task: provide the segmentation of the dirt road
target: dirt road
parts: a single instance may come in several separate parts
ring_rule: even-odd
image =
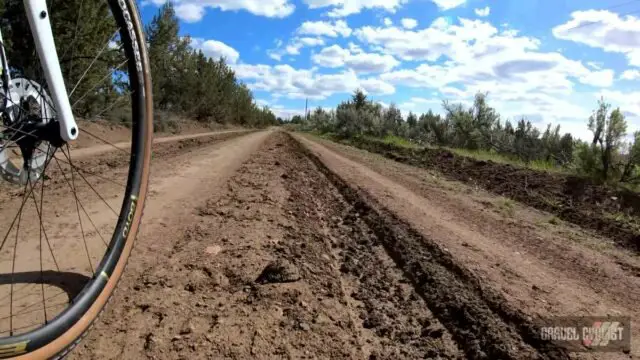
[[[294,137],[278,131],[264,131],[212,141],[207,138],[180,141],[183,146],[160,145],[154,155],[152,193],[136,249],[116,295],[86,340],[69,356],[73,359],[406,359],[429,358],[452,359],[627,359],[640,356],[638,340],[633,341],[632,353],[571,353],[539,339],[534,319],[558,315],[624,315],[640,321],[640,259],[611,245],[611,241],[558,221],[551,216],[415,168],[348,147],[298,135]],[[65,243],[63,231],[78,222],[71,210],[59,212],[49,225],[58,230],[54,251],[62,249],[81,258],[83,249]],[[123,163],[113,153],[81,159],[96,177],[119,174]],[[99,199],[86,203],[87,212],[107,220],[109,211]],[[94,185],[116,203],[117,186],[106,179]],[[76,268],[69,271],[84,273],[91,269]],[[64,201],[53,194],[49,202]]]

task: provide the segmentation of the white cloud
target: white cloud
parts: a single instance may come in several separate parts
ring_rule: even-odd
[[[381,9],[393,13],[405,3],[409,0],[302,0],[312,9],[330,7],[330,11],[326,14],[331,17],[343,17],[361,12],[364,9]]]
[[[316,46],[320,46],[325,44],[325,41],[321,38],[320,38],[303,37],[303,38],[296,39],[299,43],[305,46],[309,46],[311,47]]]
[[[288,0],[173,0],[175,7],[177,16],[181,19],[187,22],[197,22],[201,20],[205,12],[206,8],[216,8],[225,11],[233,11],[244,10],[256,15],[274,18],[283,18],[288,16],[294,12],[295,6]],[[161,5],[167,2],[166,0],[151,0],[152,4]]]
[[[439,9],[444,11],[455,8],[462,5],[467,1],[465,0],[432,0],[438,7]]]
[[[626,70],[620,75],[620,79],[627,80],[633,80],[640,79],[640,70],[634,69],[632,70]]]
[[[571,14],[572,19],[564,24],[555,27],[551,30],[556,38],[578,42],[596,48],[600,48],[608,52],[621,53],[626,55],[630,65],[636,66],[640,66],[640,19],[634,16],[629,15],[621,17],[620,15],[606,10],[588,10],[586,11],[576,11]]]
[[[402,26],[407,29],[413,29],[418,26],[418,24],[417,20],[410,18],[403,18],[401,21]]]
[[[598,70],[602,69],[602,64],[597,62],[591,61],[589,61],[585,63],[592,68]]]
[[[586,127],[584,122],[591,112],[592,103],[584,104],[583,97],[576,97],[577,83],[598,88],[605,88],[613,85],[615,71],[593,63],[587,65],[557,52],[544,52],[540,50],[541,41],[532,37],[519,35],[517,30],[503,27],[498,29],[489,23],[479,20],[459,19],[454,25],[444,18],[437,18],[427,29],[409,30],[396,27],[376,27],[366,26],[355,30],[355,36],[369,47],[403,60],[420,61],[420,65],[414,68],[403,68],[382,73],[378,79],[394,85],[438,90],[441,98],[470,104],[474,94],[479,91],[490,93],[490,101],[505,117],[516,118],[524,116],[539,122],[545,121],[559,123],[567,130],[577,131],[579,136],[584,136]],[[415,111],[440,110],[440,98],[437,93],[432,99],[412,99],[401,104],[401,108]]]
[[[444,111],[442,109],[442,99],[438,98],[431,98],[413,97],[408,101],[406,101],[399,104],[398,105],[402,112],[405,117],[411,112],[418,114],[426,113],[430,110],[437,115],[439,113],[444,115]],[[469,102],[465,100],[463,101],[458,101],[466,104]]]
[[[352,34],[352,30],[344,20],[338,20],[332,23],[331,22],[319,21],[306,21],[297,29],[297,33],[301,35],[323,36],[334,37],[334,38],[340,36],[344,37],[348,37]]]
[[[176,13],[176,16],[184,21],[189,23],[196,22],[200,21],[204,15],[205,11],[204,7],[198,5],[192,4],[186,3],[188,4],[180,4],[176,5],[175,9]]]
[[[361,88],[368,93],[375,94],[391,94],[396,90],[392,85],[376,78],[368,78],[360,79],[353,69],[331,74],[319,73],[317,68],[305,69],[296,69],[289,65],[278,65],[274,66],[260,65],[236,64],[234,68],[238,77],[247,83],[251,89],[268,92],[277,97],[285,97],[293,99],[324,99],[336,93],[351,94],[355,88]]]
[[[395,93],[395,87],[388,83],[376,78],[370,78],[368,79],[361,80],[360,85],[364,90],[367,93],[382,95],[389,95]]]
[[[491,7],[487,6],[483,8],[478,8],[474,10],[474,11],[477,16],[484,17],[488,16],[490,13],[490,8]]]
[[[401,63],[392,56],[387,54],[365,53],[358,47],[354,44],[350,44],[350,49],[344,49],[338,45],[334,45],[322,49],[319,53],[312,56],[313,62],[321,66],[335,68],[343,66],[354,70],[359,73],[373,73],[389,71]]]
[[[304,117],[304,109],[293,109],[287,108],[282,105],[274,105],[270,107],[270,108],[275,115],[283,119],[289,119],[296,115],[299,115]]]
[[[393,21],[390,18],[386,17],[388,18],[384,18],[383,22],[385,26],[391,26],[393,25]]]
[[[404,60],[420,60],[435,61],[444,56],[452,58],[481,56],[505,50],[510,48],[527,49],[536,49],[539,45],[539,40],[526,37],[518,37],[507,29],[500,32],[489,23],[477,20],[460,19],[460,25],[452,25],[445,17],[434,20],[430,27],[416,31],[400,29],[396,27],[380,28],[365,26],[356,30],[355,35],[361,42],[381,46],[388,53],[400,57]]]
[[[236,63],[240,56],[239,52],[233,48],[227,45],[222,42],[215,40],[207,40],[200,38],[192,38],[191,41],[191,45],[193,48],[201,50],[205,55],[214,59],[225,58],[226,62],[231,64]]]
[[[287,45],[283,47],[283,44],[281,40],[276,42],[276,48],[268,50],[267,51],[268,56],[277,61],[281,61],[283,55],[300,55],[300,50],[304,47],[313,47],[320,46],[325,44],[325,40],[321,38],[307,37],[295,37],[291,39]]]
[[[270,102],[264,99],[255,98],[255,103],[259,106],[269,106],[270,104]]]
[[[405,69],[382,75],[386,80],[418,86],[437,87],[456,82],[471,83],[496,81],[513,84],[523,83],[522,86],[545,91],[570,93],[573,88],[573,82],[569,79],[574,79],[584,84],[599,87],[606,87],[612,85],[614,74],[611,69],[591,70],[579,61],[571,60],[559,53],[547,53],[539,52],[540,40],[524,36],[517,36],[517,32],[512,30],[498,30],[489,23],[478,20],[459,19],[460,24],[452,25],[438,18],[428,28],[416,31],[400,29],[396,27],[384,28],[363,27],[355,31],[356,37],[367,44],[380,47],[385,53],[406,60],[420,60],[427,61],[414,70]],[[446,61],[440,65],[431,65],[427,62],[434,62],[442,59]]]

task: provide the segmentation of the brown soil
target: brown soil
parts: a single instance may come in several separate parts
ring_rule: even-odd
[[[458,155],[446,150],[425,148],[415,149],[403,147],[368,139],[360,138],[349,142],[357,147],[380,154],[399,162],[436,170],[452,179],[481,187],[499,195],[508,197],[541,210],[552,212],[562,219],[587,228],[593,229],[612,239],[621,246],[640,251],[640,210],[640,194],[627,190],[618,190],[594,183],[590,179],[540,171],[489,161],[482,161]]]
[[[633,340],[631,353],[572,353],[539,339],[534,322],[554,315],[626,315],[639,322],[640,261],[637,256],[609,245],[601,238],[544,213],[440,177],[424,169],[404,165],[358,149],[269,130],[246,134],[232,133],[155,145],[150,201],[146,209],[143,229],[118,291],[89,335],[68,358],[74,359],[397,359],[627,359],[639,356],[638,340]],[[46,225],[56,253],[63,251],[68,259],[86,259],[82,247],[75,246],[67,234],[79,226],[75,206],[61,191],[65,183],[50,179],[48,206],[58,205],[56,216]],[[110,180],[124,173],[125,154],[118,151],[97,154],[89,151],[77,161],[94,175],[96,188],[116,205],[119,187]],[[86,186],[79,190],[99,229],[110,213]],[[37,262],[37,256],[20,258],[20,271],[26,271],[27,263]],[[88,270],[80,266],[68,272],[85,276]],[[38,226],[24,228],[37,238]],[[3,198],[2,205],[20,200]]]

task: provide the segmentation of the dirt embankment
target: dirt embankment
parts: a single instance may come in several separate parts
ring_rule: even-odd
[[[640,251],[640,222],[636,216],[640,216],[640,194],[626,190],[617,190],[594,183],[590,180],[581,177],[550,173],[489,161],[482,161],[458,155],[446,150],[424,148],[414,149],[362,138],[349,140],[348,144],[373,152],[402,163],[437,170],[452,179],[483,188],[496,194],[508,197],[538,209],[556,214],[559,218],[583,227],[595,230],[616,242],[619,246]]]

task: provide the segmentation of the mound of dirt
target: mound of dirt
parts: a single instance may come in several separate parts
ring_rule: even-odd
[[[561,174],[557,174],[488,161],[482,161],[458,155],[446,150],[425,148],[413,149],[369,139],[359,138],[349,140],[349,144],[368,151],[377,153],[393,160],[415,166],[435,169],[451,179],[479,186],[494,193],[510,198],[541,210],[556,214],[559,218],[583,227],[595,230],[616,242],[620,246],[640,252],[640,232],[635,216],[640,216],[640,195],[632,191],[615,189],[595,183],[591,179]]]

